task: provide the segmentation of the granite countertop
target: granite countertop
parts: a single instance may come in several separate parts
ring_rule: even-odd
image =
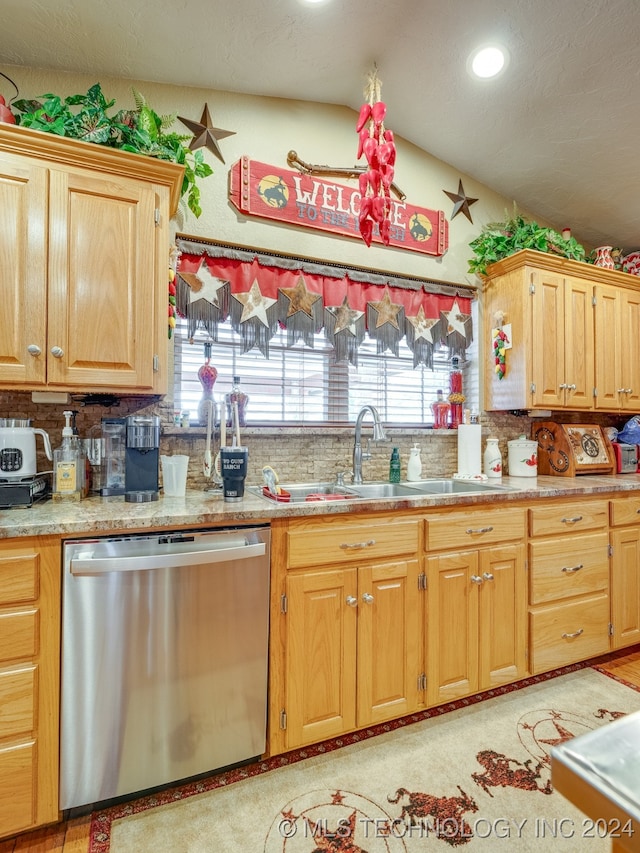
[[[572,498],[617,492],[640,491],[640,473],[612,476],[591,475],[573,478],[542,476],[535,478],[503,478],[501,489],[472,495],[418,495],[414,497],[298,503],[276,503],[245,491],[245,499],[236,503],[225,502],[220,491],[188,491],[184,498],[161,497],[158,501],[139,504],[125,502],[124,497],[93,497],[77,502],[41,501],[28,508],[18,507],[0,510],[0,538],[46,535],[103,534],[113,531],[166,529],[238,523],[269,522],[272,518],[322,516],[422,508],[429,509],[558,497]]]

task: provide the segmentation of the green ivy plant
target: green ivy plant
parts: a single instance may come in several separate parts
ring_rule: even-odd
[[[553,254],[580,261],[586,261],[585,248],[572,237],[566,239],[554,229],[540,226],[535,222],[526,221],[522,216],[514,213],[513,217],[507,218],[502,222],[488,224],[477,237],[469,245],[475,255],[469,260],[469,272],[486,277],[488,265],[503,259],[522,249],[529,249]]]
[[[115,104],[115,100],[107,100],[99,84],[95,84],[86,93],[69,96],[65,98],[52,94],[41,95],[37,100],[24,99],[13,102],[12,108],[18,112],[17,121],[21,126],[173,162],[185,167],[181,196],[186,198],[188,207],[197,218],[201,215],[199,180],[212,174],[213,170],[204,160],[202,150],[192,151],[183,144],[191,137],[169,131],[177,116],[159,116],[147,103],[144,97],[132,88],[136,109],[123,109],[110,116],[109,112]]]

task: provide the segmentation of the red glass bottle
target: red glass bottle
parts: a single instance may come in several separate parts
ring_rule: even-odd
[[[450,405],[450,428],[455,429],[463,422],[463,404],[466,399],[463,390],[462,374],[459,368],[459,359],[455,355],[452,359],[452,368],[449,381],[450,387],[450,392],[448,398]]]

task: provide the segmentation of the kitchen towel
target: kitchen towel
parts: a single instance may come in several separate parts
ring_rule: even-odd
[[[458,427],[458,474],[472,476],[482,474],[481,447],[481,424],[460,424]]]

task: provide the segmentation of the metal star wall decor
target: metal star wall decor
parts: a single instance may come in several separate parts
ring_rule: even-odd
[[[235,134],[235,132],[213,127],[207,103],[205,106],[200,122],[196,122],[190,119],[178,116],[179,120],[195,134],[189,145],[190,150],[195,150],[201,147],[206,147],[224,164],[225,162],[219,145],[217,141]]]
[[[466,216],[471,223],[473,223],[469,208],[474,203],[479,200],[476,198],[471,198],[466,196],[461,179],[459,181],[458,193],[454,193],[444,190],[443,191],[454,203],[454,207],[450,219],[455,218],[461,211]]]

